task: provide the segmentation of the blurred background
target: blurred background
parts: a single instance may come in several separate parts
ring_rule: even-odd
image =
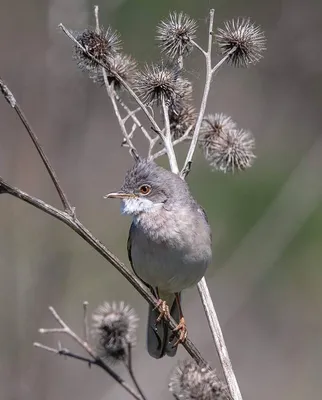
[[[121,134],[104,89],[94,85],[72,59],[72,44],[57,28],[60,21],[76,32],[94,24],[92,9],[94,4],[99,4],[101,22],[106,28],[109,24],[122,33],[125,51],[136,57],[139,63],[158,59],[159,53],[154,38],[156,24],[173,10],[184,11],[199,21],[198,42],[206,43],[208,8],[215,7],[215,26],[221,26],[226,19],[247,15],[266,31],[268,48],[259,64],[246,70],[225,66],[214,79],[207,112],[225,112],[243,128],[249,129],[255,134],[257,159],[250,171],[232,176],[212,172],[198,150],[189,182],[193,194],[207,211],[213,231],[214,262],[206,276],[244,399],[255,400],[319,398],[322,390],[322,272],[322,164],[321,111],[322,89],[322,53],[319,49],[322,37],[322,3],[312,0],[273,0],[269,2],[249,0],[150,1],[114,0],[93,2],[82,0],[32,0],[23,2],[0,0],[0,73],[18,99],[42,143],[81,221],[122,260],[127,260],[126,243],[130,220],[119,215],[119,204],[103,200],[103,195],[118,188],[132,162],[126,149],[120,147]],[[169,376],[177,361],[189,357],[180,347],[176,359],[153,360],[145,351],[145,329],[147,304],[119,274],[72,231],[49,216],[10,196],[2,195],[0,199],[0,398],[32,400],[77,399],[82,400],[129,399],[128,394],[101,371],[73,360],[65,360],[33,347],[32,343],[38,340],[55,347],[58,337],[39,337],[38,328],[56,326],[48,311],[51,304],[76,331],[81,331],[82,301],[89,301],[91,311],[104,301],[123,300],[135,308],[141,319],[134,359],[136,375],[149,399],[172,399],[167,388]],[[56,206],[60,205],[52,184],[23,127],[4,99],[0,97],[0,175],[14,185]],[[184,293],[184,306],[190,337],[222,377],[222,373],[196,288]],[[195,104],[199,104],[204,81],[203,60],[195,50],[186,65],[187,77],[194,82]],[[144,152],[145,144],[138,133],[137,147]],[[178,153],[182,163],[186,149],[184,145]],[[75,347],[63,337],[65,346]],[[159,159],[161,165],[167,165],[167,159]],[[115,369],[125,375],[121,367]]]

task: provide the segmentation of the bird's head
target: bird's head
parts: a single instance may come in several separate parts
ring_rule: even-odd
[[[107,194],[104,198],[116,198],[121,199],[121,210],[123,214],[135,216],[139,214],[156,210],[161,207],[171,208],[175,204],[180,205],[185,200],[190,200],[190,195],[189,190],[187,185],[180,177],[150,161],[144,160],[138,160],[135,164],[126,174],[123,186],[119,191]]]

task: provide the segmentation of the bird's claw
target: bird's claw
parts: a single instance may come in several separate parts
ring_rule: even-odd
[[[177,325],[175,329],[173,329],[173,335],[179,332],[179,336],[177,340],[174,344],[173,346],[175,347],[179,345],[180,343],[184,343],[186,341],[188,332],[187,333],[187,329],[184,317],[182,317],[182,319],[181,317],[178,325]]]
[[[169,320],[170,318],[170,314],[169,307],[166,302],[159,298],[157,306],[154,308],[157,309],[161,312],[160,313],[157,319],[157,323],[161,321],[162,319]]]

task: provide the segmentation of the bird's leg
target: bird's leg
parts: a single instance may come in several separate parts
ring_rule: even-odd
[[[187,337],[187,329],[186,325],[181,306],[180,298],[179,293],[175,293],[176,301],[179,309],[179,313],[180,319],[179,323],[173,331],[173,333],[180,332],[179,335],[178,339],[174,344],[174,346],[176,346],[180,343],[184,343]]]
[[[157,309],[161,312],[160,313],[156,321],[157,323],[161,321],[162,319],[169,320],[170,318],[170,312],[169,307],[165,301],[159,298],[158,288],[156,291],[158,299],[158,303],[155,309]]]

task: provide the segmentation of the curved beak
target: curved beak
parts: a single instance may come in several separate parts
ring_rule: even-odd
[[[104,199],[111,198],[115,198],[122,199],[134,197],[134,195],[129,193],[121,192],[113,192],[104,196]]]

